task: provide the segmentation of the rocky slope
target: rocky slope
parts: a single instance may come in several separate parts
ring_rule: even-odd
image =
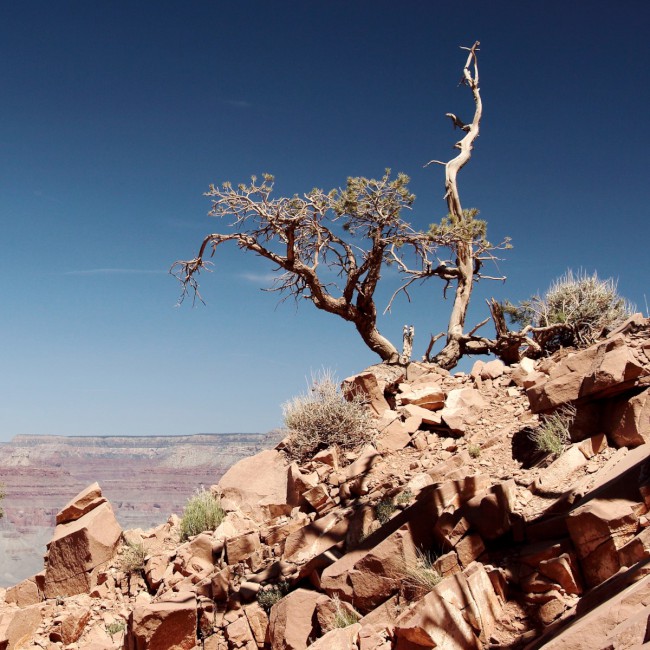
[[[650,321],[636,317],[608,338],[581,352],[563,351],[551,359],[504,368],[500,362],[477,363],[471,374],[453,376],[428,365],[412,364],[405,368],[375,366],[344,383],[366,393],[378,427],[355,453],[341,454],[334,448],[323,449],[302,465],[291,461],[283,444],[236,463],[212,489],[227,513],[221,525],[180,543],[178,517],[152,530],[122,530],[98,484],[91,485],[59,512],[43,572],[7,590],[0,602],[0,648],[176,650],[302,649],[387,650],[511,648],[582,648],[596,650],[649,647],[650,599],[650,514]],[[546,415],[569,403],[577,409],[570,442],[558,457],[535,452],[530,438]],[[142,564],[126,563],[139,544],[145,549]]]
[[[4,483],[7,496],[3,504],[6,516],[0,522],[0,586],[10,585],[40,570],[45,546],[54,531],[56,513],[64,503],[90,483],[99,480],[105,494],[114,506],[118,520],[125,527],[150,527],[164,522],[171,512],[181,512],[186,500],[200,484],[210,485],[238,460],[251,455],[270,444],[264,434],[201,434],[192,436],[149,437],[74,437],[21,435],[0,446],[0,483]]]

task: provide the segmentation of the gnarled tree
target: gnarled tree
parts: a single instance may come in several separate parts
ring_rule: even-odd
[[[465,353],[489,353],[495,342],[475,335],[476,331],[488,318],[468,333],[463,331],[474,282],[483,277],[480,270],[486,260],[495,260],[493,250],[510,247],[507,240],[497,247],[486,240],[486,223],[477,218],[478,210],[463,210],[457,186],[457,174],[470,159],[474,142],[479,134],[482,106],[478,83],[477,42],[470,49],[461,80],[472,92],[475,104],[474,119],[466,125],[453,114],[447,114],[455,127],[466,133],[455,146],[461,152],[449,162],[431,161],[445,166],[445,181],[448,216],[425,233],[415,231],[401,217],[402,210],[411,208],[414,197],[407,188],[408,178],[401,173],[392,181],[388,170],[381,179],[349,178],[345,189],[335,189],[327,193],[316,188],[303,196],[272,198],[273,177],[266,174],[260,184],[254,177],[250,185],[240,184],[236,190],[228,182],[220,187],[211,186],[207,195],[214,201],[210,215],[230,219],[231,232],[206,236],[195,259],[175,262],[171,272],[179,278],[183,287],[182,299],[190,290],[199,299],[197,278],[219,246],[232,241],[240,248],[269,260],[281,273],[270,290],[278,291],[288,297],[308,299],[318,308],[352,322],[368,347],[388,362],[408,362],[413,342],[413,328],[404,329],[404,356],[377,330],[377,308],[373,299],[384,263],[394,263],[405,279],[388,303],[387,312],[400,292],[409,297],[408,290],[412,283],[438,277],[445,281],[445,294],[450,283],[455,285],[454,298],[444,348],[431,360],[430,353],[434,343],[446,333],[432,337],[425,358],[447,368],[452,368]],[[454,261],[441,260],[437,253],[442,248],[450,250]]]
[[[469,52],[463,71],[461,82],[471,90],[475,106],[472,122],[466,125],[455,114],[447,113],[455,129],[459,128],[465,135],[453,147],[461,151],[448,162],[433,160],[426,165],[437,164],[445,166],[445,198],[449,214],[438,224],[433,224],[428,233],[432,247],[425,249],[425,253],[445,248],[452,253],[454,261],[443,261],[438,258],[436,265],[427,257],[421,267],[408,267],[400,260],[395,258],[406,280],[393,296],[393,300],[400,291],[406,291],[413,282],[435,276],[445,280],[444,296],[450,284],[455,285],[453,303],[446,331],[432,338],[424,358],[448,369],[453,368],[464,354],[487,354],[493,351],[495,344],[493,340],[477,336],[476,331],[490,319],[485,319],[468,333],[464,329],[469,304],[474,283],[482,278],[506,280],[482,274],[482,266],[487,260],[496,261],[494,251],[510,248],[509,239],[505,239],[501,244],[494,246],[486,238],[486,222],[477,218],[479,210],[462,208],[457,181],[458,172],[469,162],[475,141],[478,137],[483,110],[479,86],[479,77],[477,56],[479,41],[470,48],[462,48]],[[431,351],[435,342],[446,335],[446,346],[431,359]]]
[[[377,330],[377,307],[374,298],[382,266],[388,257],[402,259],[397,249],[407,243],[417,256],[425,257],[432,244],[425,236],[415,231],[401,217],[402,209],[409,209],[415,197],[407,190],[408,177],[401,174],[391,180],[389,169],[381,179],[349,178],[345,189],[335,189],[327,193],[317,188],[302,196],[272,198],[273,177],[266,174],[260,184],[254,176],[250,185],[241,184],[236,190],[228,182],[221,187],[211,186],[207,194],[213,201],[211,216],[231,218],[232,233],[211,234],[204,238],[197,256],[193,260],[175,262],[171,271],[182,283],[184,296],[190,290],[199,298],[197,276],[210,263],[207,259],[225,242],[234,242],[239,248],[269,260],[281,273],[270,290],[298,299],[305,298],[319,308],[353,323],[365,343],[385,361],[398,362],[399,353],[393,344]]]

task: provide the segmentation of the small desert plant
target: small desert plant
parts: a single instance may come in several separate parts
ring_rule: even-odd
[[[582,271],[575,274],[570,269],[566,274],[555,280],[543,296],[535,295],[516,306],[508,303],[504,306],[504,311],[514,323],[535,328],[551,328],[545,332],[537,332],[535,335],[546,352],[552,352],[564,346],[586,346],[595,341],[604,330],[610,330],[620,324],[634,312],[635,307],[625,299],[618,295],[616,282],[612,279],[601,280],[596,273],[589,275]]]
[[[4,486],[4,484],[0,483],[0,502],[5,497]],[[4,515],[4,512],[1,506],[0,509],[0,519],[2,519]]]
[[[392,499],[383,499],[376,504],[375,509],[375,514],[377,519],[382,525],[388,522],[393,514],[397,509]]]
[[[114,634],[117,634],[124,631],[126,626],[123,621],[115,622],[106,625],[106,630],[109,635],[112,638]]]
[[[543,415],[541,423],[530,435],[532,441],[538,451],[553,454],[557,456],[561,454],[566,446],[570,443],[570,434],[569,430],[576,416],[576,409],[571,405],[564,405],[551,414]]]
[[[395,499],[395,503],[399,505],[404,505],[410,502],[414,495],[410,488],[407,488],[400,493],[399,493]]]
[[[437,558],[430,552],[417,549],[414,560],[406,560],[404,569],[405,577],[405,582],[416,589],[430,591],[442,580],[442,575],[433,567],[434,563]]]
[[[279,582],[281,583],[261,588],[257,594],[257,603],[268,613],[272,607],[274,605],[282,599],[289,592],[289,586],[287,582]]]
[[[333,598],[335,608],[334,625],[335,628],[345,628],[358,622],[360,617],[356,613],[342,604],[337,594]]]
[[[185,541],[190,537],[205,531],[212,531],[221,523],[225,516],[225,511],[221,508],[220,501],[216,498],[208,491],[202,488],[189,499],[183,513],[180,525],[180,533],[181,541]]]
[[[147,552],[143,544],[139,543],[129,542],[126,545],[120,558],[119,566],[122,571],[127,574],[132,574],[138,572],[142,572],[144,569]]]
[[[360,394],[352,394],[344,397],[330,372],[324,371],[312,378],[312,387],[308,393],[294,398],[283,405],[284,422],[288,432],[288,451],[296,459],[306,459],[320,450],[335,445],[343,449],[352,449],[363,443],[368,436],[368,431],[371,426],[371,417],[365,405],[366,399]]]
[[[468,447],[468,452],[470,456],[470,457],[475,459],[479,457],[480,457],[481,451],[481,447],[478,445],[474,444],[470,444]]]

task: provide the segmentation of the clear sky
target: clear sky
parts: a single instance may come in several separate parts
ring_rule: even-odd
[[[126,435],[266,431],[281,424],[280,404],[305,388],[308,375],[325,365],[343,378],[375,362],[352,326],[307,304],[277,304],[277,296],[260,291],[272,269],[261,260],[224,247],[212,274],[201,276],[206,307],[176,306],[180,286],[167,272],[173,260],[193,257],[203,236],[223,226],[206,215],[211,203],[203,194],[210,183],[246,181],[252,173],[273,172],[280,195],[341,186],[349,175],[380,176],[386,167],[409,174],[417,201],[407,219],[420,229],[444,215],[442,167],[422,168],[428,159],[451,157],[455,135],[443,115],[448,111],[470,120],[472,105],[468,89],[457,86],[466,54],[457,48],[481,40],[480,67],[484,117],[474,156],[458,178],[464,207],[480,207],[492,242],[511,235],[514,246],[499,266],[508,283],[481,283],[475,294],[470,322],[486,317],[485,297],[520,299],[542,289],[569,267],[619,278],[619,291],[643,308],[650,267],[648,222],[650,5],[647,1],[443,2],[366,0],[86,2],[86,0],[3,2],[0,11],[0,246],[0,441],[21,433]],[[416,325],[415,353],[421,356],[430,334],[444,328],[449,306],[441,297],[441,283],[430,282],[380,322],[380,330],[399,345],[403,323]],[[390,276],[378,299],[382,307],[390,292]]]

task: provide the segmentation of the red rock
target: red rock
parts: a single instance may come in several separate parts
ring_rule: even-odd
[[[364,372],[345,379],[342,383],[342,390],[345,397],[359,394],[363,395],[367,400],[370,407],[377,415],[381,416],[386,410],[390,410],[390,406],[384,396],[383,388],[381,387],[375,374],[371,372]]]
[[[487,640],[501,611],[501,607],[492,588],[489,578],[479,563],[466,570],[470,575],[469,579],[462,573],[446,578],[412,608],[399,616],[395,623],[396,650],[409,650],[415,646],[448,650],[480,650],[483,646],[482,640]]]
[[[321,589],[331,596],[338,596],[343,600],[351,603],[362,613],[367,613],[398,592],[407,564],[416,562],[416,547],[410,529],[403,527],[393,533],[370,550],[362,549],[348,553],[325,569],[321,575]]]
[[[511,528],[510,515],[514,509],[516,498],[516,487],[514,480],[510,480],[496,484],[485,493],[476,495],[467,501],[462,509],[463,514],[478,533],[486,540],[494,540],[506,533]]]
[[[486,405],[485,401],[477,389],[469,388],[463,388],[450,391],[445,401],[445,405],[440,414],[443,421],[453,433],[464,435],[470,426],[476,423],[480,417],[482,412]]]
[[[229,643],[229,648],[257,648],[257,643],[256,643],[249,625],[247,617],[244,615],[239,617],[225,628],[225,635]]]
[[[610,435],[615,445],[621,447],[636,447],[650,441],[650,388],[629,399],[622,399],[616,400],[609,413],[605,416],[610,428]]]
[[[126,639],[126,650],[191,650],[196,646],[197,612],[196,600],[193,593],[179,593],[173,600],[136,606],[131,614]]]
[[[402,449],[408,445],[411,439],[406,426],[400,420],[395,420],[378,435],[376,443],[379,451],[397,451]]]
[[[80,493],[61,510],[56,516],[56,524],[68,523],[76,520],[102,503],[107,502],[103,496],[99,484],[95,482]]]
[[[650,591],[650,575],[630,584],[615,584],[621,581],[617,575],[611,586],[613,590],[606,593],[598,594],[598,600],[589,607],[581,607],[582,613],[571,624],[555,631],[540,648],[544,650],[591,650],[603,648],[640,648],[644,645],[649,613],[647,603],[647,596]],[[641,617],[636,633],[630,627],[630,622],[638,623],[637,615]],[[629,576],[621,575],[623,580]]]
[[[283,598],[271,608],[269,626],[269,637],[272,650],[302,650],[308,646],[309,640],[314,634],[314,615],[317,602],[321,595],[317,592],[299,588]]]
[[[288,468],[287,487],[287,504],[294,506],[302,506],[305,502],[304,493],[318,485],[318,477],[316,473],[307,474],[302,473],[297,463],[293,462]]]
[[[475,533],[471,533],[457,543],[455,550],[458,556],[460,563],[463,567],[467,567],[480,556],[484,552],[485,548],[484,544],[480,536]]]
[[[72,603],[67,605],[65,612],[55,619],[53,628],[50,634],[50,640],[59,640],[66,646],[77,641],[84,631],[86,626],[91,616],[91,612],[89,604],[83,605]],[[58,638],[53,638],[53,632]]]
[[[445,405],[445,396],[444,392],[439,385],[435,384],[434,385],[424,386],[404,392],[399,395],[399,399],[402,405],[414,405],[432,412],[440,409]]]
[[[633,538],[638,527],[638,517],[635,513],[634,504],[624,499],[594,499],[573,511],[567,519],[567,526],[573,542],[579,556],[582,570],[587,585],[591,587],[597,585],[617,572],[621,566],[617,550]]]
[[[259,648],[263,648],[269,641],[268,630],[269,624],[269,620],[266,613],[259,604],[255,602],[244,607],[244,612],[255,641]]]
[[[307,526],[303,526],[288,535],[285,542],[285,548],[284,559],[290,562],[302,564],[317,556],[345,539],[348,527],[348,520],[340,513],[332,512],[316,520]]]
[[[226,540],[226,552],[228,564],[232,565],[245,560],[261,549],[259,535],[257,531],[252,531]]]
[[[57,526],[53,538],[49,544],[48,549],[44,591],[47,598],[53,598],[59,596],[70,596],[82,593],[88,593],[97,583],[97,574],[113,557],[121,536],[122,529],[117,522],[110,504],[105,502],[75,521]]]
[[[18,609],[10,608],[0,609],[0,649],[5,650],[14,650],[14,648],[24,647],[22,642],[27,639],[32,638],[35,633],[41,624],[43,617],[43,604],[37,604]]]
[[[5,597],[5,602],[9,604],[14,604],[21,608],[39,603],[42,598],[35,576],[22,581],[16,585],[8,588]]]
[[[276,515],[276,510],[291,510],[286,504],[287,498],[287,464],[281,453],[275,450],[265,450],[253,456],[244,459],[233,465],[219,481],[218,487],[223,497],[232,500],[247,514],[258,520],[268,519]]]
[[[505,364],[499,359],[494,359],[484,364],[480,371],[480,377],[485,380],[490,379],[496,379],[500,377],[504,374],[505,370]]]
[[[582,594],[583,591],[579,574],[573,557],[567,553],[565,553],[555,558],[550,558],[539,562],[539,571],[552,580],[561,586],[564,591],[569,594]]]
[[[318,512],[322,511],[325,508],[331,503],[329,493],[326,487],[321,483],[307,491],[303,495],[306,501],[310,504],[312,508]]]
[[[585,457],[586,459],[590,459],[608,447],[606,435],[602,433],[586,439],[579,443],[578,447]]]
[[[361,628],[360,624],[357,623],[346,627],[333,629],[328,632],[308,647],[314,650],[356,650]]]

